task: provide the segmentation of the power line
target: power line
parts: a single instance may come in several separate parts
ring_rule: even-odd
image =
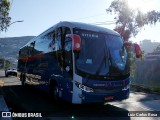
[[[90,24],[99,25],[107,25],[116,24],[116,21],[106,21],[102,22],[98,22],[92,23]],[[85,17],[74,19],[72,20],[79,20],[91,18],[100,16],[107,15],[103,13],[95,15],[94,15],[86,17]]]
[[[116,24],[116,21],[106,21],[102,22],[97,22],[91,24],[98,25],[107,25]]]
[[[109,22],[112,23],[117,21],[105,21],[103,22],[95,22],[98,24],[99,23],[100,24],[104,24]]]
[[[114,22],[112,23],[95,23],[95,25],[106,25],[117,24]]]
[[[102,15],[102,13],[100,14],[94,15],[86,17],[78,18],[73,20],[78,20],[91,18],[99,16],[107,15],[103,13]]]

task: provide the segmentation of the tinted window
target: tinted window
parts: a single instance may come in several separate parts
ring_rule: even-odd
[[[39,52],[45,52],[43,53],[51,52],[53,49],[54,42],[52,41],[53,39],[54,33],[52,32],[50,33],[49,33],[41,37],[37,38],[35,45],[35,50]]]
[[[75,30],[74,32],[77,34],[81,36],[81,49],[79,53],[74,53],[79,57],[75,57],[76,61],[76,66],[77,72],[82,72],[86,74],[104,76],[110,75],[114,76],[118,75],[122,73],[124,74],[128,74],[128,71],[127,66],[128,68],[127,61],[127,54],[125,49],[123,46],[123,42],[119,35],[117,36],[109,34],[91,31],[83,30]]]

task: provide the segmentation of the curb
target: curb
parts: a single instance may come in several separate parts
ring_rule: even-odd
[[[135,87],[136,91],[134,92],[139,92],[136,90],[140,90],[140,92],[148,93],[151,94],[155,94],[160,95],[160,92],[156,92],[148,88],[142,87],[144,86],[135,85],[131,84],[131,86],[134,90]]]

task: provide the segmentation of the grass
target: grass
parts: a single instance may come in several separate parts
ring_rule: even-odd
[[[160,93],[160,86],[154,86],[156,87],[152,87],[151,90],[154,92],[156,92]]]

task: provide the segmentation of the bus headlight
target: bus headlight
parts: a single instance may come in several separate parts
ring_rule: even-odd
[[[92,88],[86,86],[81,84],[82,83],[75,82],[75,85],[80,89],[86,92],[94,92]]]

